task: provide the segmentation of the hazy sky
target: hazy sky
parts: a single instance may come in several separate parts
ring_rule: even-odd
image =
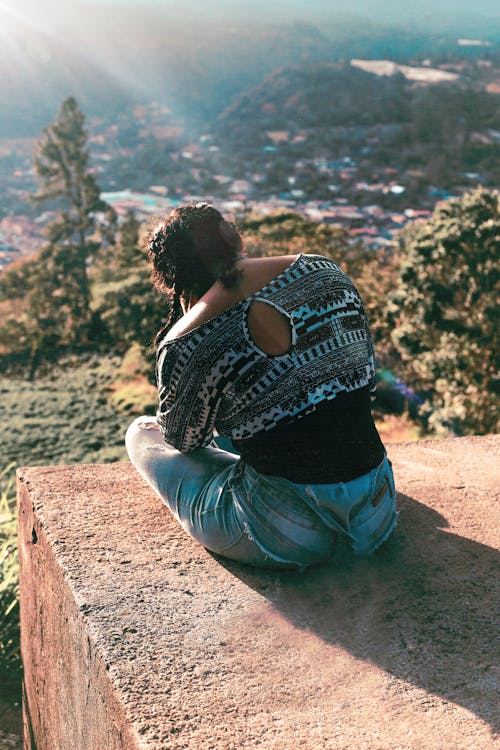
[[[241,16],[257,18],[265,18],[269,15],[285,19],[290,18],[314,19],[320,16],[333,18],[337,14],[356,14],[387,21],[392,20],[418,19],[420,15],[430,16],[453,15],[459,13],[500,17],[500,0],[417,0],[410,5],[398,0],[351,0],[347,3],[343,0],[261,0],[6,0],[0,0],[0,9],[29,16],[42,17],[49,21],[75,12],[80,5],[115,6],[134,6],[138,8],[148,5],[175,12],[193,12],[205,16],[224,14],[225,18],[237,20]]]
[[[196,7],[201,12],[209,12],[220,7],[231,8],[235,13],[239,10],[252,11],[256,6],[267,7],[272,5],[274,9],[287,13],[291,11],[303,13],[319,11],[330,14],[340,11],[345,12],[347,7],[350,11],[370,15],[375,15],[379,13],[417,13],[422,11],[429,12],[452,12],[461,11],[500,15],[500,3],[496,0],[436,0],[415,0],[409,8],[405,8],[405,3],[400,0],[349,0],[348,4],[343,0],[275,0],[271,3],[267,2],[257,3],[252,0],[211,0],[207,3],[202,0],[158,0],[104,0],[119,5],[125,3],[139,6],[147,4],[165,7]],[[86,2],[96,2],[103,5],[103,0],[86,0]]]
[[[500,41],[500,0],[415,0],[411,5],[397,0],[295,0],[197,0],[0,0],[0,46],[7,50],[17,40],[21,41],[37,34],[59,40],[67,46],[83,44],[85,54],[97,45],[97,37],[101,36],[103,51],[111,44],[111,37],[129,38],[132,30],[136,35],[160,32],[171,21],[181,26],[186,20],[186,27],[194,28],[197,23],[212,22],[211,26],[240,27],[248,28],[249,23],[259,26],[309,22],[326,34],[346,22],[356,33],[358,28],[365,34],[374,26],[394,28],[403,27],[407,30],[429,34],[445,32],[485,39],[495,44]]]

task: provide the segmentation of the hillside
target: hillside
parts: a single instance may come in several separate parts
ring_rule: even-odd
[[[234,96],[254,85],[279,66],[289,65],[296,61],[311,62],[333,58],[331,42],[315,27],[290,24],[267,27],[254,23],[239,27],[227,22],[190,20],[187,24],[169,18],[161,8],[154,14],[150,8],[141,13],[125,6],[118,19],[115,14],[104,19],[97,5],[89,9],[80,28],[61,32],[27,28],[17,21],[9,47],[0,47],[0,96],[11,105],[3,111],[0,123],[0,137],[35,135],[51,118],[61,99],[77,90],[79,100],[89,116],[116,118],[138,103],[157,101],[167,106],[176,115],[197,123],[216,116]]]
[[[405,86],[403,77],[377,80],[369,74],[342,63],[322,63],[315,65],[298,65],[280,69],[268,77],[263,82],[240,97],[219,116],[218,126],[221,132],[235,142],[244,136],[252,137],[252,142],[266,138],[266,130],[288,129],[293,135],[306,128],[315,128],[398,122],[406,121],[409,115],[403,95]]]
[[[498,184],[500,177],[497,141],[489,133],[499,126],[500,97],[485,88],[500,73],[489,65],[483,69],[473,66],[456,76],[456,81],[427,85],[413,81],[395,68],[395,75],[376,75],[346,63],[320,63],[282,68],[240,97],[222,112],[215,128],[216,139],[229,145],[234,160],[236,153],[261,165],[270,159],[269,151],[281,152],[283,164],[313,156],[334,159],[347,155],[358,160],[370,170],[392,164],[402,169],[415,169],[433,179],[432,171],[440,164],[448,174],[451,187],[453,180],[460,182],[460,172],[475,171],[488,184]]]

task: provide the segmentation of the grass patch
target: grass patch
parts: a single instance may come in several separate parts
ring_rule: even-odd
[[[110,389],[114,386],[119,373],[122,358],[115,356],[89,358],[84,361],[71,359],[42,377],[35,377],[34,381],[4,377],[0,377],[0,420],[4,427],[0,434],[0,453],[3,465],[14,462],[17,466],[82,463],[104,463],[126,459],[124,440],[125,431],[130,420],[128,416],[118,413],[110,402]]]
[[[21,669],[20,648],[18,586],[19,567],[17,549],[17,530],[16,507],[14,475],[14,465],[9,465],[0,472],[0,670],[13,672]]]
[[[113,406],[118,412],[129,415],[141,415],[147,413],[154,414],[157,403],[157,389],[144,378],[136,378],[135,382],[118,383],[113,389],[110,401]]]

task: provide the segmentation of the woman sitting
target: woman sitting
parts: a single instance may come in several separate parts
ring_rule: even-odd
[[[131,461],[190,535],[208,549],[227,558],[259,566],[301,568],[330,559],[340,538],[346,541],[356,553],[371,553],[388,537],[396,524],[395,491],[392,470],[370,413],[375,371],[373,348],[363,304],[353,283],[331,259],[317,255],[246,258],[241,234],[215,209],[205,204],[178,208],[152,230],[148,247],[155,285],[170,297],[170,315],[166,327],[157,335],[157,381],[160,401],[156,417],[138,417],[129,428],[125,439]]]

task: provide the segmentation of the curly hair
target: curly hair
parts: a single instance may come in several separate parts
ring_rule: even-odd
[[[218,279],[227,288],[235,287],[240,277],[240,273],[236,268],[236,263],[240,259],[243,247],[243,240],[235,225],[225,220],[218,210],[206,203],[178,207],[169,215],[161,219],[149,233],[147,249],[149,259],[152,264],[152,278],[154,286],[171,300],[168,321],[156,337],[157,342],[168,329],[182,314],[181,299],[188,299],[192,295],[200,298]]]

